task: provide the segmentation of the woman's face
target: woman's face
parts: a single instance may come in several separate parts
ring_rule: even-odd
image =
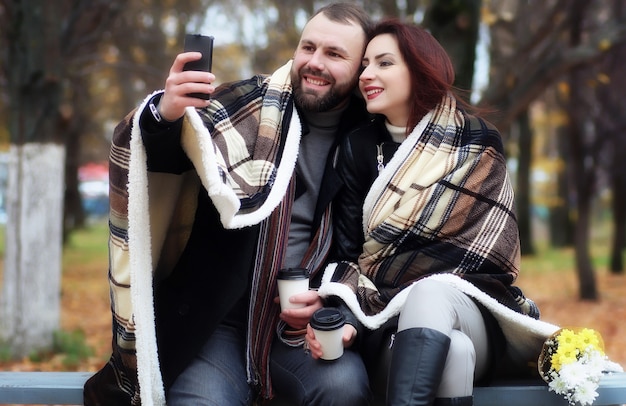
[[[359,87],[367,104],[367,110],[371,113],[383,114],[393,126],[406,127],[410,111],[411,81],[408,67],[402,58],[395,35],[387,34],[382,34],[373,38],[367,46],[363,61],[363,71],[360,76]]]

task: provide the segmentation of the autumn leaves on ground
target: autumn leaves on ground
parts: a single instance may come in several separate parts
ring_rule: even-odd
[[[572,252],[567,250],[556,254],[556,261],[560,263],[567,262],[566,267],[558,269],[540,258],[524,258],[518,284],[528,297],[536,301],[542,311],[542,319],[566,327],[589,327],[597,329],[603,336],[607,355],[614,361],[626,367],[626,296],[626,275],[612,275],[604,269],[597,268],[597,281],[601,299],[597,302],[586,302],[577,300],[578,287],[575,272],[571,264]],[[93,348],[93,355],[69,369],[95,371],[103,365],[110,355],[111,341],[111,320],[108,294],[105,227],[101,225],[97,227],[99,234],[87,236],[100,242],[104,245],[90,253],[89,247],[79,247],[81,252],[75,254],[70,246],[66,251],[66,255],[62,285],[62,329],[67,332],[82,330],[85,334],[87,344]],[[0,363],[0,370],[68,370],[62,353],[36,362],[28,359]],[[78,237],[89,234],[79,234]]]

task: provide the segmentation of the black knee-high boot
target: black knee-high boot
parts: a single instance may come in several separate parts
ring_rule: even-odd
[[[387,406],[429,406],[433,405],[443,372],[450,344],[450,337],[436,330],[427,328],[411,328],[397,333],[393,344],[387,391]]]
[[[434,406],[473,406],[473,396],[464,396],[466,397],[446,398],[436,398],[435,401]]]

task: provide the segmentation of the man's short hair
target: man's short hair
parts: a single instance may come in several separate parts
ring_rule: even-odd
[[[324,14],[329,20],[347,24],[354,23],[358,23],[363,30],[366,39],[370,37],[370,34],[373,28],[373,22],[363,8],[358,5],[351,3],[332,3],[321,8],[310,17],[312,18],[320,14]]]

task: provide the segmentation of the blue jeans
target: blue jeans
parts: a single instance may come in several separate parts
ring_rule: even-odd
[[[272,347],[271,368],[272,379],[278,397],[292,405],[348,405],[353,406],[368,405],[370,401],[370,393],[367,374],[360,356],[352,351],[345,351],[343,356],[338,360],[329,362],[314,359],[303,351],[302,347],[293,348],[285,345],[279,340],[275,340]],[[194,360],[176,380],[168,392],[167,400],[168,406],[209,405],[221,406],[240,405],[251,405],[256,397],[255,389],[247,383],[245,356],[245,335],[233,326],[220,325],[207,342]]]
[[[235,327],[221,324],[210,337],[192,362],[177,378],[167,394],[167,406],[209,405],[213,406],[246,405],[251,405],[255,395],[253,388],[247,382],[245,355],[245,335]]]
[[[270,368],[273,385],[279,398],[290,405],[351,406],[369,405],[371,401],[371,394],[366,369],[362,359],[358,352],[346,350],[341,358],[333,361],[315,360],[300,347],[290,347],[284,344],[279,339],[275,339],[273,344]]]

